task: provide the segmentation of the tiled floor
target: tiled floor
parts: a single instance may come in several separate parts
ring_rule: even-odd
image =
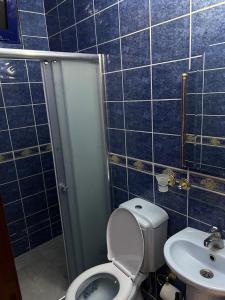
[[[22,255],[16,258],[16,266],[23,300],[47,300],[57,300],[64,296],[68,287],[66,265],[62,235],[38,247],[33,250]]]

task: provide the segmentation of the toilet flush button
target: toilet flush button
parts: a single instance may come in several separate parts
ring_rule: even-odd
[[[135,208],[138,209],[142,209],[142,206],[140,205],[136,205]]]

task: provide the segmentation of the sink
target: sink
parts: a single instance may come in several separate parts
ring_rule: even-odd
[[[168,265],[177,275],[181,280],[187,284],[187,290],[186,299],[197,300],[210,300],[225,299],[225,248],[223,249],[208,248],[204,246],[203,242],[210,234],[199,230],[188,227],[169,238],[164,247],[164,255]]]

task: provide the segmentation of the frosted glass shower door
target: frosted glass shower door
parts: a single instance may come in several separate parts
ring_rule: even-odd
[[[99,61],[95,59],[94,61],[76,60],[68,60],[43,64],[42,68],[45,84],[45,89],[47,101],[53,145],[53,149],[56,171],[64,236],[68,262],[68,268],[70,281],[86,269],[106,261],[106,228],[110,210],[110,201],[108,179],[107,156],[104,129],[103,106],[101,92],[101,77],[99,65]]]

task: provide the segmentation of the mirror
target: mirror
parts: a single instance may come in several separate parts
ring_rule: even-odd
[[[183,91],[184,108],[183,115],[185,122],[183,145],[184,165],[190,169],[220,177],[225,177],[225,43],[209,46],[203,55],[193,59],[191,69],[187,76],[186,88]],[[184,81],[182,86],[185,86]]]

